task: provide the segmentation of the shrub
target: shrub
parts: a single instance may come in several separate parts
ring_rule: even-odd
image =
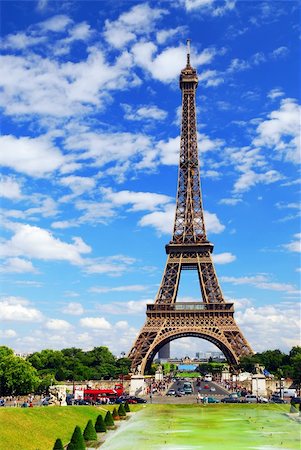
[[[98,432],[106,432],[107,430],[107,428],[104,420],[101,414],[98,416],[96,420],[95,427],[95,431]],[[113,423],[114,425],[114,422]]]
[[[56,439],[53,449],[54,450],[64,450],[64,447],[60,438],[59,438],[57,439]]]
[[[91,419],[90,419],[87,424],[83,433],[84,440],[89,441],[97,440],[97,435]]]
[[[110,411],[107,411],[104,421],[106,426],[114,426],[115,424],[114,425],[114,420],[112,415]]]
[[[124,408],[126,412],[130,412],[130,408],[128,402],[125,402]]]
[[[126,415],[126,413],[123,403],[120,403],[118,410],[118,415],[121,417],[125,417]]]
[[[113,419],[115,420],[119,420],[119,418],[120,418],[116,408],[114,407],[112,414]]]
[[[68,445],[67,450],[85,450],[86,448],[83,436],[81,430],[79,426],[76,426],[72,435],[70,443]]]

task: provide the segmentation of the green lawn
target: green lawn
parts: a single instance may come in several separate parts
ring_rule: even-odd
[[[157,405],[131,405],[131,411],[139,411],[130,420],[122,423],[118,430],[112,433],[105,443],[100,447],[104,450],[133,450],[133,441],[136,449],[151,450],[243,450],[247,449],[258,450],[287,450],[300,448],[300,424],[290,419],[284,414],[289,411],[290,405],[256,405],[223,404],[203,405]],[[79,424],[83,430],[90,417],[94,422],[99,412],[106,414],[100,408],[84,406],[82,407],[40,407],[23,409],[19,408],[1,408],[0,413],[0,448],[4,450],[52,450],[55,439],[59,436],[65,444],[69,441],[75,426]]]
[[[97,407],[82,406],[76,407],[54,407],[14,408],[1,408],[0,413],[0,449],[7,450],[52,450],[56,438],[61,438],[64,445],[68,443],[76,425],[84,429],[89,419],[95,422],[96,418],[100,413],[105,415],[105,411]],[[113,410],[112,406],[105,409]]]

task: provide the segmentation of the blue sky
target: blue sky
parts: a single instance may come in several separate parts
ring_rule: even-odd
[[[1,161],[1,314],[0,335],[2,344],[21,352],[74,346],[87,349],[97,345],[107,345],[116,355],[129,350],[145,320],[146,303],[153,302],[163,273],[166,259],[164,247],[171,237],[175,206],[179,144],[181,94],[178,83],[179,72],[186,64],[186,39],[191,38],[191,62],[198,72],[197,108],[201,175],[207,234],[215,246],[214,259],[217,273],[226,299],[235,303],[235,318],[255,352],[277,347],[286,352],[299,341],[300,247],[300,105],[300,77],[299,2],[179,0],[173,2],[65,1],[2,1],[0,99],[2,111]],[[173,342],[172,354],[180,356],[215,348],[205,341],[186,338]],[[178,300],[201,299],[195,273],[183,272]]]

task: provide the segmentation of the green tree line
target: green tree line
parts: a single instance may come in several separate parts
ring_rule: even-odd
[[[125,375],[129,373],[131,362],[128,358],[117,358],[111,353],[107,347],[96,347],[90,351],[85,351],[75,348],[71,348],[60,350],[53,350],[47,349],[31,354],[25,359],[15,356],[12,350],[4,346],[0,347],[0,396],[7,395],[20,395],[27,394],[31,392],[41,393],[46,392],[49,386],[58,382],[65,381],[80,381],[87,380],[117,378],[121,375]]]

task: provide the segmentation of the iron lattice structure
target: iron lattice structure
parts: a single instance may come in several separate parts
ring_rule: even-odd
[[[242,334],[234,319],[234,308],[233,303],[225,302],[214,267],[211,255],[214,245],[207,240],[201,194],[197,137],[196,112],[196,90],[198,83],[197,71],[190,66],[190,52],[188,46],[186,67],[181,71],[180,80],[180,88],[182,92],[182,118],[177,200],[172,241],[166,246],[167,261],[159,290],[154,304],[147,304],[146,322],[142,328],[137,339],[128,356],[132,361],[132,371],[143,374],[150,365],[156,353],[166,344],[175,339],[186,336],[194,336],[206,339],[216,345],[224,354],[230,364],[237,364],[241,356],[253,353],[248,343]],[[180,278],[182,270],[193,270],[197,271],[202,297],[202,301],[190,303],[181,303],[176,301]]]

